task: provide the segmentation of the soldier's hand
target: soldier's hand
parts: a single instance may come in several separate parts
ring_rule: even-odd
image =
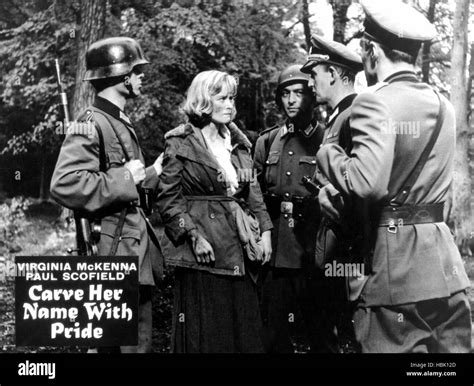
[[[124,164],[124,167],[129,170],[132,176],[133,180],[135,184],[136,185],[143,181],[144,180],[146,176],[145,167],[141,161],[139,160],[132,160]]]
[[[319,193],[318,198],[322,214],[334,222],[338,223],[340,219],[340,212],[344,205],[344,203],[339,191],[331,184],[328,184],[321,188]]]
[[[200,233],[193,229],[190,233],[190,240],[197,262],[201,264],[208,264],[215,261],[215,258],[212,246],[210,244]]]
[[[266,231],[262,233],[262,237],[263,257],[262,265],[265,264],[270,261],[272,253],[271,232],[272,231]]]
[[[164,153],[161,153],[157,159],[155,161],[153,165],[153,166],[155,169],[158,176],[160,176],[162,172],[162,166]]]

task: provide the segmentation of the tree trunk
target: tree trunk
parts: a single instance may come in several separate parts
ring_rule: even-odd
[[[346,22],[347,7],[348,8],[352,2],[351,0],[329,0],[329,5],[330,3],[333,9],[334,25],[334,35],[333,40],[340,42],[344,42],[344,34]]]
[[[45,176],[46,162],[45,155],[43,152],[40,156],[41,160],[40,180],[40,185],[39,198],[40,202],[43,202],[46,198],[45,180]]]
[[[454,33],[454,37],[451,61],[451,101],[455,109],[457,126],[456,130],[457,134],[456,151],[454,165],[455,170],[454,177],[453,217],[454,222],[457,242],[458,246],[465,245],[468,238],[472,220],[470,201],[470,194],[471,184],[469,172],[468,153],[468,118],[467,65],[468,43],[468,25],[470,0],[457,0],[456,5],[453,29]],[[461,252],[467,253],[467,251],[463,250]]]
[[[430,67],[430,56],[431,42],[425,42],[423,46],[422,59],[422,72],[423,82],[429,83]],[[436,5],[439,0],[430,0],[427,18],[432,23],[434,22]]]
[[[100,39],[104,36],[107,1],[99,0],[81,0],[81,8],[78,14],[77,58],[76,81],[72,105],[73,113],[72,118],[76,119],[82,110],[92,103],[94,95],[93,89],[89,83],[83,81],[86,70],[85,55],[88,47],[94,42]]]
[[[77,15],[77,28],[75,32],[77,41],[77,63],[75,81],[75,85],[72,103],[72,120],[77,119],[79,114],[89,105],[93,102],[94,92],[91,85],[83,80],[86,70],[85,56],[87,49],[91,44],[104,36],[107,1],[101,0],[81,0],[80,5],[80,9]],[[69,225],[69,221],[73,216],[72,212],[64,207],[60,216]]]
[[[303,0],[302,5],[302,21],[304,29],[305,39],[306,45],[306,49],[308,52],[311,46],[311,29],[309,23],[309,15],[308,0]]]

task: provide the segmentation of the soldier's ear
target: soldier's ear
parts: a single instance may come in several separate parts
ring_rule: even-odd
[[[378,61],[379,55],[380,47],[373,42],[371,41],[369,41],[366,47],[368,52],[368,56],[372,59],[371,60],[375,62]]]
[[[330,79],[330,84],[331,86],[335,84],[336,80],[336,78],[338,74],[337,70],[332,66],[329,66],[328,69],[328,71],[330,75],[331,81]]]

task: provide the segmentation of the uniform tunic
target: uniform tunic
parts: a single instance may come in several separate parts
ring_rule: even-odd
[[[313,176],[316,166],[316,153],[320,146],[323,134],[321,128],[314,123],[304,132],[294,130],[292,124],[286,125],[264,132],[257,141],[254,158],[258,178],[267,199],[269,195],[277,196],[283,201],[304,197],[309,200],[303,217],[296,214],[292,216],[280,212],[280,205],[274,205],[269,211],[274,227],[272,234],[272,240],[273,252],[271,266],[283,268],[300,268],[312,265],[314,253],[314,239],[319,222],[318,204],[316,199],[311,200],[310,193],[301,181],[304,176]],[[266,157],[265,141],[267,137],[274,138]],[[275,137],[272,130],[279,130]],[[267,202],[267,208],[271,204]]]
[[[301,181],[304,176],[313,176],[316,166],[316,155],[322,140],[323,132],[317,123],[312,123],[305,131],[295,131],[291,122],[262,133],[257,142],[254,159],[258,177],[274,227],[272,234],[272,245],[273,251],[271,265],[262,276],[261,285],[261,307],[264,324],[263,332],[265,347],[268,352],[295,352],[290,337],[289,320],[303,328],[312,352],[325,352],[337,350],[335,338],[328,313],[333,293],[328,290],[322,272],[314,270],[314,256],[315,238],[319,223],[319,209],[317,198],[313,197]],[[280,201],[294,202],[292,214],[281,212]],[[302,320],[297,319],[302,314]]]
[[[375,227],[373,254],[369,256],[371,271],[365,280],[351,280],[351,298],[359,301],[360,309],[356,316],[356,330],[365,352],[425,351],[427,342],[435,336],[435,342],[451,340],[452,347],[445,342],[442,350],[465,351],[470,347],[470,331],[469,308],[466,296],[457,296],[470,285],[462,260],[448,227],[444,222],[420,224],[405,224],[393,230],[385,226]],[[414,73],[404,71],[392,75],[384,82],[354,99],[350,119],[353,147],[349,155],[337,144],[324,145],[317,156],[319,169],[334,186],[345,195],[358,199],[374,208],[378,205],[389,205],[400,190],[427,145],[436,125],[440,106],[439,99],[431,87],[418,81]],[[446,203],[452,182],[455,141],[455,120],[452,105],[444,97],[445,118],[437,141],[419,177],[410,191],[403,205],[416,205]],[[394,320],[395,314],[404,314],[404,320],[416,321],[412,327]],[[440,300],[447,300],[445,305],[438,304]],[[414,332],[407,338],[410,328]],[[437,311],[446,308],[445,312]]]

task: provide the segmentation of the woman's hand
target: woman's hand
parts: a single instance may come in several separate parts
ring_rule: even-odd
[[[191,243],[192,247],[198,263],[202,264],[206,263],[215,262],[215,258],[212,246],[200,233],[194,229],[189,232],[189,239]]]
[[[262,256],[263,260],[262,265],[265,264],[270,261],[272,253],[272,252],[271,231],[264,231],[262,235],[262,242],[263,254]]]

